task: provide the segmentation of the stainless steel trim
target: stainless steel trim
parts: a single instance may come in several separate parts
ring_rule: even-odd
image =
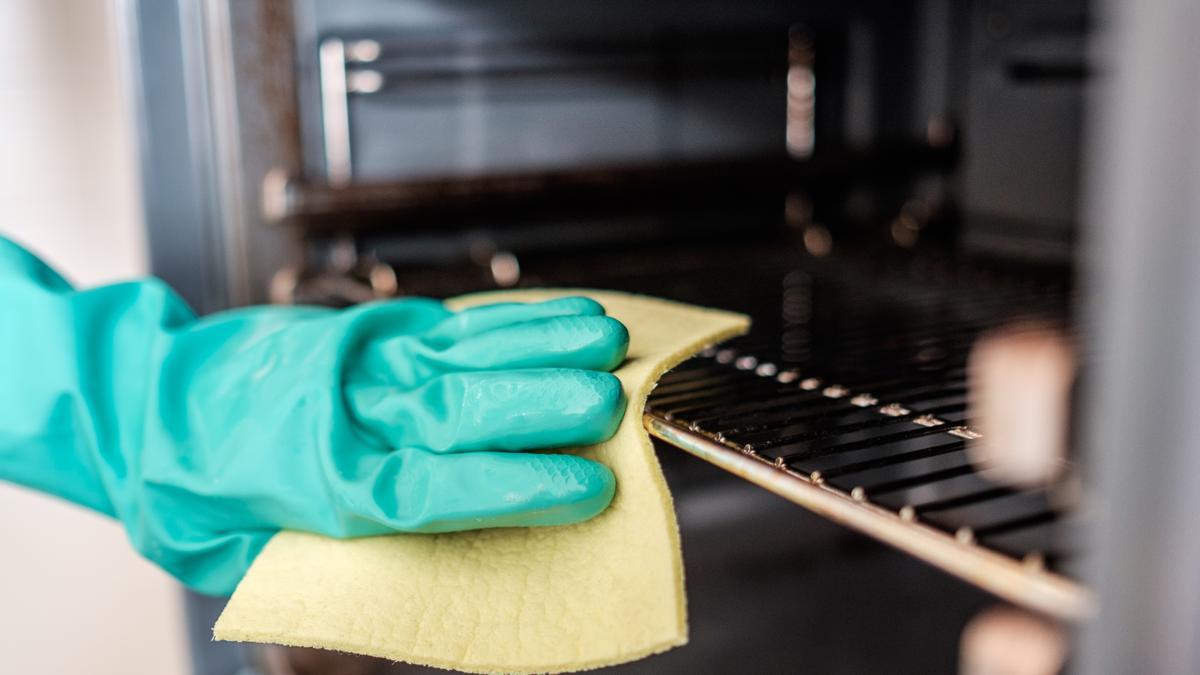
[[[1097,515],[1088,574],[1104,605],[1100,617],[1084,633],[1077,673],[1200,673],[1200,547],[1200,436],[1195,432],[1200,400],[1200,204],[1200,80],[1194,71],[1200,52],[1194,29],[1200,22],[1200,4],[1193,0],[1106,1],[1095,3],[1094,67],[1099,74],[1086,133],[1085,209],[1082,218],[1085,308],[1094,365],[1087,376],[1082,448],[1087,449]]]
[[[321,42],[318,54],[322,109],[322,122],[326,177],[332,186],[343,186],[351,183],[352,163],[346,64],[346,52],[344,42],[338,38],[329,38]]]
[[[228,2],[205,2],[200,6],[204,53],[207,66],[205,70],[210,122],[208,132],[213,150],[213,179],[216,183],[214,210],[217,214],[224,254],[227,301],[231,306],[243,306],[253,302],[250,274],[250,231],[253,226],[249,220],[253,212],[247,208],[243,186],[245,182],[238,104],[238,88],[234,49],[233,21]]]

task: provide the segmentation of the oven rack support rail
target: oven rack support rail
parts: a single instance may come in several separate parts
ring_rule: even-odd
[[[651,407],[643,416],[644,426],[651,435],[737,476],[772,492],[828,519],[892,546],[1006,600],[1060,620],[1079,621],[1094,615],[1097,604],[1092,592],[1077,581],[1048,569],[1037,556],[1018,559],[981,545],[967,527],[952,533],[921,521],[909,506],[895,510],[872,502],[866,490],[858,487],[847,490],[831,485],[816,474],[808,474],[758,453],[751,447],[743,446]],[[945,433],[968,439],[973,431],[967,427],[945,424]],[[931,422],[922,416],[910,421],[927,427]]]

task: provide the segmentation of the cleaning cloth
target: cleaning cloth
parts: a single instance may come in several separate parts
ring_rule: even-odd
[[[631,339],[626,362],[615,372],[624,387],[628,407],[616,435],[602,444],[567,450],[607,464],[617,476],[617,491],[609,509],[590,521],[563,527],[509,528],[432,535],[406,534],[342,541],[287,531],[273,538],[252,565],[214,627],[216,639],[325,648],[469,672],[556,672],[590,669],[634,660],[687,643],[687,626],[680,543],[671,497],[641,419],[645,399],[660,374],[706,345],[744,332],[750,324],[745,316],[650,298],[611,292],[537,290],[484,293],[448,302],[454,309],[494,302],[533,302],[566,295],[591,296],[628,327]]]

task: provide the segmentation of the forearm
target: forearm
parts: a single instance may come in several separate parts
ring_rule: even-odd
[[[152,280],[122,284],[88,291],[76,291],[52,270],[16,245],[0,240],[0,477],[115,516],[119,507],[119,485],[130,474],[141,439],[138,427],[123,424],[118,405],[146,406],[152,372],[172,328],[195,320],[190,311],[162,283]]]

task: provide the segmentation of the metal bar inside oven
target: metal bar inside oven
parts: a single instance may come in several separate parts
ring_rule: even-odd
[[[645,414],[644,425],[653,436],[827,518],[884,542],[1014,603],[1066,620],[1079,620],[1093,615],[1095,603],[1090,591],[1074,581],[1048,570],[1034,561],[1019,561],[976,544],[972,539],[954,536],[852,495],[827,484],[814,482],[806,475],[720,443],[701,433],[651,414]]]

